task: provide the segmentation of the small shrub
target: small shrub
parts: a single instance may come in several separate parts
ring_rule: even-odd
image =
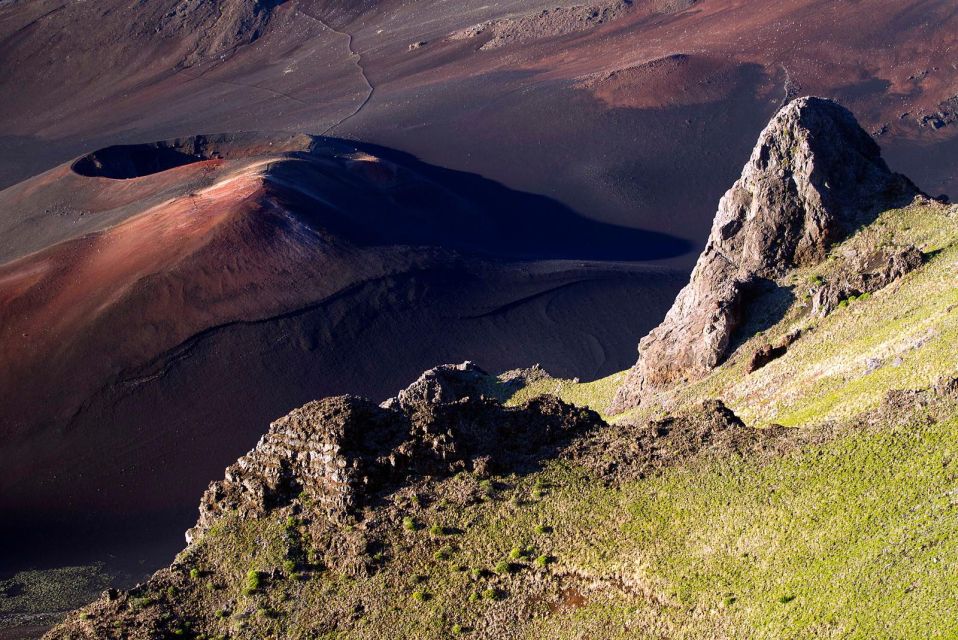
[[[495,488],[493,483],[490,479],[485,479],[479,482],[479,486],[482,491],[485,495],[489,497],[493,496],[495,492]]]
[[[479,600],[481,596],[478,592],[471,592],[468,598],[470,602],[475,602]]]
[[[450,545],[445,545],[434,553],[434,559],[438,561],[445,561],[450,559],[453,553],[453,549]]]
[[[260,572],[251,569],[247,574],[246,579],[246,583],[244,588],[244,592],[247,596],[257,592],[261,585],[261,576]]]
[[[795,600],[796,596],[791,594],[787,594],[782,596],[777,601],[782,604],[787,604]]]
[[[430,527],[429,533],[433,536],[440,536],[445,535],[447,529],[437,524],[435,524]]]
[[[405,516],[402,521],[402,525],[405,531],[415,531],[417,528],[417,524],[414,519],[410,516]]]
[[[511,550],[508,556],[510,560],[517,560],[522,559],[525,555],[525,550],[519,546],[514,546]]]
[[[290,559],[288,559],[283,562],[283,568],[284,572],[288,575],[294,573],[296,568],[296,562]]]
[[[228,613],[225,609],[218,609],[214,614],[216,618],[222,619],[227,617]]]
[[[196,569],[195,567],[191,569],[189,574],[191,579],[195,580],[200,578],[202,575],[201,571],[197,568]]]
[[[545,568],[549,564],[550,560],[547,555],[540,555],[534,559],[534,565],[538,568]]]
[[[413,599],[418,602],[425,602],[431,599],[431,594],[424,590],[420,589],[414,591],[412,595]]]
[[[80,614],[79,618],[82,620],[89,620],[93,617],[92,616],[89,612],[84,612]]]
[[[534,529],[535,533],[541,535],[550,534],[554,529],[550,526],[539,523]]]
[[[486,600],[497,601],[502,599],[502,593],[498,590],[494,588],[488,588],[482,592],[482,598]]]
[[[507,574],[512,572],[512,565],[508,561],[504,560],[497,563],[495,567],[495,573],[502,575]]]
[[[464,629],[462,625],[457,623],[452,625],[451,629],[451,633],[455,635],[459,635],[463,633],[464,633]]]

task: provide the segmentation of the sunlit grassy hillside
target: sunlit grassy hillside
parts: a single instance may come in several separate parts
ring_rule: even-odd
[[[544,461],[541,468],[488,477],[468,473],[400,488],[363,521],[343,527],[341,544],[357,551],[371,569],[367,574],[316,559],[330,541],[312,539],[305,514],[282,508],[260,521],[228,516],[182,555],[176,568],[131,594],[122,619],[110,622],[117,635],[134,634],[142,619],[161,619],[170,636],[202,638],[442,638],[455,636],[513,638],[950,638],[958,634],[958,396],[943,382],[957,375],[958,357],[958,208],[926,202],[882,215],[874,224],[835,248],[825,264],[792,273],[786,281],[796,301],[777,325],[744,341],[728,361],[703,381],[677,390],[618,420],[636,422],[686,410],[709,398],[720,398],[752,427],[789,426],[778,453],[759,456],[703,453],[640,478],[602,478],[570,456]],[[927,257],[925,265],[876,294],[845,302],[824,319],[809,314],[808,291],[829,277],[844,254],[885,244],[918,246]],[[542,378],[513,393],[512,403],[546,392],[604,412],[622,375],[587,383]],[[749,374],[744,365],[754,350],[798,328],[804,331],[782,357]],[[73,618],[65,629],[76,635],[102,635],[100,604]],[[613,424],[625,439],[635,432]]]

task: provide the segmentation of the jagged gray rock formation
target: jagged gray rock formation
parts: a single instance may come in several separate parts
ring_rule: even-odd
[[[873,218],[881,210],[907,202],[919,192],[907,178],[891,172],[880,156],[880,149],[847,109],[826,99],[805,96],[783,107],[764,129],[738,181],[721,199],[708,241],[694,269],[689,283],[679,294],[663,322],[639,342],[639,359],[616,394],[610,410],[618,413],[640,405],[644,397],[669,385],[702,377],[724,360],[734,332],[741,322],[743,297],[750,287],[762,281],[774,280],[793,267],[813,264],[823,259],[830,245]]]
[[[350,396],[341,396],[308,403],[273,423],[254,449],[227,468],[223,480],[212,483],[201,499],[199,521],[186,535],[189,543],[224,513],[234,511],[244,517],[260,517],[271,509],[291,502],[295,499],[308,498],[334,518],[343,515],[357,505],[357,493],[365,487],[371,490],[380,483],[387,470],[396,466],[398,449],[409,434],[409,422],[403,415],[381,409],[367,400]]]
[[[489,394],[495,379],[474,363],[467,361],[460,364],[452,364],[442,365],[425,371],[416,381],[381,405],[386,408],[408,411],[423,403],[430,404],[450,403],[468,397],[478,398]]]
[[[480,393],[495,379],[470,362],[444,366],[429,370],[396,397],[378,406],[363,398],[343,395],[312,402],[275,421],[254,449],[227,468],[224,479],[210,484],[201,501],[197,525],[186,534],[191,543],[225,514],[234,513],[245,518],[256,518],[295,502],[325,514],[330,522],[339,522],[358,513],[376,494],[399,486],[410,477],[443,476],[466,470],[483,474],[494,468],[518,468],[547,448],[583,431],[604,424],[596,412],[569,405],[551,396],[539,396],[519,407],[508,407]]]
[[[153,31],[167,38],[174,39],[191,38],[195,40],[195,48],[183,62],[183,66],[190,66],[204,60],[213,60],[231,54],[236,48],[253,42],[263,34],[273,12],[280,0],[181,0],[156,6],[166,10],[161,14],[152,16],[142,24],[134,24],[133,30]]]
[[[479,49],[485,51],[496,49],[510,44],[522,44],[545,38],[556,37],[590,29],[617,19],[633,8],[633,0],[603,0],[589,5],[558,6],[512,17],[489,21],[455,32],[449,36],[449,40],[464,40],[486,35],[492,35]],[[667,13],[674,13],[693,4],[687,0],[671,0],[659,4],[658,10]]]

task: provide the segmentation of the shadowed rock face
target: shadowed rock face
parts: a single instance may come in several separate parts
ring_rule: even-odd
[[[384,469],[395,465],[397,459],[384,460],[380,454],[396,448],[409,433],[408,421],[405,416],[381,409],[365,399],[342,396],[309,403],[275,422],[252,451],[227,468],[224,480],[213,483],[202,498],[197,526],[186,534],[188,542],[207,528],[224,512],[235,511],[245,517],[260,517],[273,508],[285,505],[298,496],[308,496],[333,516],[343,515],[356,506],[357,492],[365,485],[370,491],[381,483]]]
[[[723,361],[733,333],[742,321],[743,298],[749,287],[763,280],[773,280],[794,267],[813,264],[823,259],[829,246],[885,209],[910,200],[918,191],[909,180],[890,171],[881,157],[879,147],[857,123],[852,113],[832,101],[806,96],[784,107],[763,131],[740,178],[721,199],[707,244],[693,271],[690,283],[682,290],[662,323],[639,342],[639,359],[615,397],[612,410],[620,412],[639,405],[644,394],[677,382],[700,378]]]
[[[187,533],[187,542],[193,542],[225,513],[235,513],[253,519],[298,500],[319,507],[333,523],[358,514],[361,507],[372,504],[378,493],[398,487],[407,477],[444,476],[463,470],[485,473],[492,467],[514,469],[534,462],[539,454],[577,434],[604,424],[596,412],[570,405],[550,396],[536,397],[520,407],[510,408],[483,396],[492,377],[473,364],[447,365],[432,369],[380,408],[366,399],[343,395],[309,403],[274,422],[255,448],[226,469],[225,479],[212,483],[203,496],[197,525]]]

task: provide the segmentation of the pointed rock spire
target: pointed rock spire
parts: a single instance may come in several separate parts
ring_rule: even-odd
[[[740,178],[721,199],[708,241],[694,268],[689,284],[681,291],[662,323],[639,342],[639,359],[616,394],[611,410],[617,413],[638,406],[647,394],[679,382],[701,378],[724,360],[735,329],[741,324],[743,294],[749,285],[763,279],[775,279],[793,267],[813,264],[823,259],[830,245],[871,220],[882,210],[908,201],[919,192],[906,177],[891,172],[881,157],[879,147],[843,106],[826,99],[805,96],[782,107],[763,131]]]

